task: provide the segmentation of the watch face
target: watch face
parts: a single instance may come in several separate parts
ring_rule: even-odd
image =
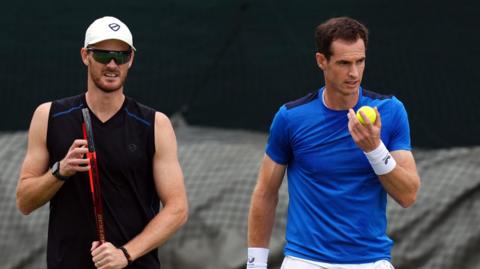
[[[60,175],[59,167],[59,163],[58,161],[54,163],[51,170],[52,174],[58,179],[61,180],[65,181],[64,180],[68,179],[68,177]]]
[[[59,162],[55,162],[52,167],[52,173],[58,173],[59,167]]]

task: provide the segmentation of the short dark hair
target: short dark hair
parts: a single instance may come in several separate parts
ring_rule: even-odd
[[[363,40],[366,48],[368,41],[368,29],[362,24],[356,20],[348,17],[339,17],[330,19],[323,23],[317,26],[315,32],[315,39],[317,47],[317,51],[325,56],[329,60],[332,54],[331,49],[331,45],[333,41],[339,39],[351,42],[356,42],[359,38]]]

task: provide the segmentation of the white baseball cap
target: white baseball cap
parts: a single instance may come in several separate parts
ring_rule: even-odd
[[[107,40],[113,39],[122,41],[129,45],[133,50],[136,50],[133,44],[133,38],[131,33],[129,29],[123,22],[118,19],[114,17],[109,16],[105,16],[94,21],[88,28],[85,34],[85,38],[84,47],[86,48],[90,45],[95,44],[102,41]]]

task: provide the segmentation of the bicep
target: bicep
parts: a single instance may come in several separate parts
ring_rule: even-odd
[[[292,156],[292,152],[291,148],[289,131],[288,122],[285,115],[285,109],[283,106],[276,114],[274,118],[270,127],[270,131],[267,142],[266,148],[265,150],[270,160],[272,160],[278,164],[285,164],[289,161]]]
[[[391,122],[396,122],[392,128],[390,136],[390,141],[387,146],[389,150],[394,151],[411,151],[411,146],[410,129],[407,111],[401,102],[397,102],[397,107],[395,107],[396,114],[395,114]]]
[[[34,113],[30,126],[28,136],[28,143],[26,155],[20,172],[20,179],[38,176],[42,175],[48,168],[49,155],[46,142],[48,123],[48,119],[51,103],[46,103],[39,106]]]
[[[177,145],[175,134],[170,122],[166,116],[158,112],[155,114],[155,152],[153,160],[153,172],[156,189],[160,199],[164,205],[177,199],[182,200],[186,198],[185,188],[183,178],[183,174],[178,160]]]
[[[259,191],[269,193],[277,193],[282,183],[285,173],[286,169],[286,165],[279,164],[270,158],[268,154],[265,154],[262,161],[258,177],[258,183],[257,181],[256,191]]]

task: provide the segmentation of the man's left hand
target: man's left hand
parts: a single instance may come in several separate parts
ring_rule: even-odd
[[[92,243],[91,253],[93,262],[96,268],[101,269],[120,269],[126,267],[128,263],[127,259],[122,251],[114,246],[114,245],[108,242],[101,244],[97,241]]]
[[[358,120],[353,109],[349,109],[348,115],[348,128],[351,135],[354,141],[360,149],[367,153],[374,150],[379,146],[380,142],[381,119],[377,108],[375,106],[376,119],[374,123],[370,122],[362,110],[360,113],[367,124],[364,125],[358,121]]]

